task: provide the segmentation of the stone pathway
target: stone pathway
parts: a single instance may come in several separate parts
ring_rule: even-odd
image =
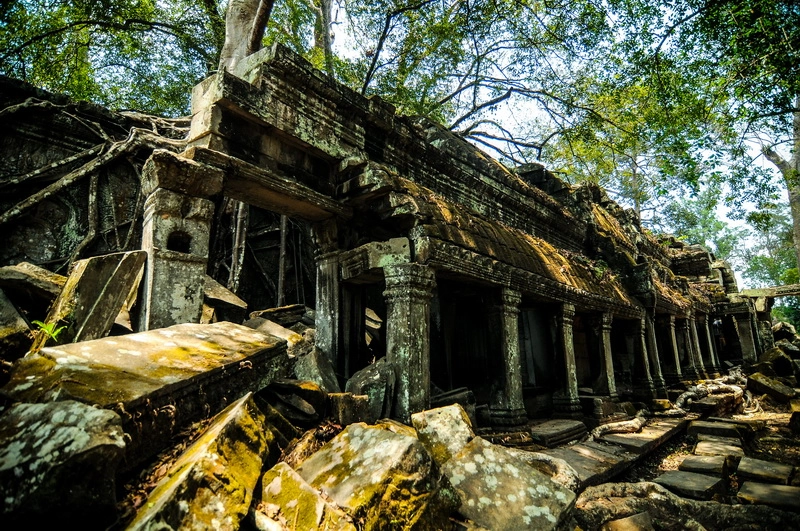
[[[634,463],[683,430],[690,419],[659,419],[650,422],[641,432],[633,433],[607,434],[595,441],[587,441],[545,450],[541,452],[564,460],[573,467],[579,478],[581,488],[606,482],[634,465]]]
[[[686,457],[677,470],[667,472],[653,480],[678,495],[701,500],[709,500],[716,494],[724,492],[728,475],[735,473],[741,482],[736,498],[742,503],[763,504],[786,510],[800,511],[800,487],[788,486],[794,472],[794,467],[778,463],[746,457],[742,438],[752,434],[755,427],[743,422],[731,422],[725,419],[710,418],[705,420],[690,422],[686,433],[698,437],[693,456]]]
[[[581,489],[606,482],[626,470],[666,441],[684,430],[697,438],[693,454],[686,457],[677,470],[664,473],[654,481],[680,496],[701,500],[710,500],[717,494],[724,494],[728,486],[729,475],[736,473],[741,483],[737,496],[741,503],[763,504],[786,510],[800,511],[800,487],[789,486],[793,473],[797,473],[792,466],[761,460],[746,456],[743,442],[763,426],[758,423],[713,417],[698,421],[698,414],[681,419],[658,419],[650,422],[641,432],[608,434],[595,441],[585,441],[547,449],[541,452],[564,460],[573,467],[579,478]],[[556,429],[547,434],[553,439],[559,439]],[[555,427],[556,420],[553,425],[542,426],[542,432]]]

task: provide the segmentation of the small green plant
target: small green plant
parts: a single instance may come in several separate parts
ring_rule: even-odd
[[[37,320],[32,321],[32,323],[38,326],[40,330],[44,332],[54,343],[58,343],[58,335],[67,327],[65,326],[56,327],[58,323],[50,323],[46,324]]]

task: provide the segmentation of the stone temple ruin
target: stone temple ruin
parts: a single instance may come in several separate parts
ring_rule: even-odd
[[[285,215],[309,228],[314,244],[314,320],[316,349],[327,357],[341,383],[384,356],[396,381],[387,416],[408,424],[412,415],[449,401],[461,403],[478,425],[509,431],[534,419],[573,418],[593,427],[632,418],[623,402],[668,399],[667,387],[680,381],[714,378],[737,364],[752,363],[773,347],[769,298],[740,295],[731,269],[703,248],[649,233],[631,211],[623,209],[594,184],[569,185],[540,165],[532,164],[510,170],[434,122],[396,114],[392,106],[376,97],[365,98],[334,82],[282,46],[274,46],[243,60],[234,72],[220,71],[194,88],[188,145],[181,153],[159,148],[130,164],[112,161],[104,171],[118,193],[110,207],[114,220],[99,219],[95,231],[104,234],[98,251],[128,250],[139,237],[144,255],[129,252],[130,272],[113,274],[133,277],[144,264],[132,321],[137,330],[163,333],[156,343],[194,334],[199,352],[214,333],[238,352],[235,363],[255,364],[257,375],[217,388],[228,364],[203,383],[211,411],[199,412],[192,419],[217,411],[237,392],[257,391],[284,370],[272,360],[285,353],[285,344],[272,336],[250,338],[238,328],[196,333],[189,323],[201,322],[215,209],[223,195],[261,209]],[[123,130],[138,126],[135,115],[119,115],[81,103],[82,123],[41,120],[35,114],[8,114],[1,134],[5,174],[29,176],[45,152],[53,152],[53,161],[94,155],[97,124]],[[51,227],[37,231],[36,217],[50,217],[65,228],[72,224],[54,199],[6,222],[3,265],[57,256],[65,244]],[[186,368],[154,359],[136,366],[120,350],[101,362],[140,371],[137,393],[150,381],[178,382]],[[190,395],[176,403],[166,390],[126,395],[125,384],[115,381],[120,396],[92,402],[112,409],[123,402],[138,407],[192,409]],[[12,400],[47,402],[53,399],[52,382],[41,383],[15,368],[3,393]],[[65,102],[6,79],[0,95],[4,109],[36,97],[42,107]],[[44,349],[39,357],[58,367],[90,350],[75,331],[64,331],[74,344]],[[142,458],[158,450],[146,446],[166,424],[155,415],[149,434],[127,442]],[[61,383],[60,392],[80,400],[80,388]],[[368,344],[365,337],[376,319],[383,324]],[[120,291],[110,314],[132,297]],[[8,197],[2,207],[9,208],[23,197]],[[143,216],[135,220],[137,202],[143,202]],[[78,207],[88,217],[97,206]],[[23,369],[33,363],[24,358],[17,363]],[[68,378],[80,380],[83,368]]]

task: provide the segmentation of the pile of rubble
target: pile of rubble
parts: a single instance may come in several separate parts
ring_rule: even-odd
[[[656,419],[642,412],[626,422],[601,426],[590,440],[574,441],[587,433],[580,420],[532,422],[521,430],[547,447],[530,443],[528,451],[511,447],[515,434],[496,434],[484,427],[468,389],[434,396],[435,408],[413,414],[409,426],[390,419],[396,394],[396,370],[383,357],[341,382],[328,358],[315,347],[314,311],[299,305],[247,313],[246,304],[209,278],[205,286],[204,322],[133,333],[137,310],[134,297],[143,262],[140,252],[107,255],[76,262],[66,279],[27,264],[0,268],[2,343],[6,369],[0,425],[0,496],[3,500],[3,520],[13,526],[53,526],[69,520],[84,528],[149,529],[578,529],[592,529],[615,521],[659,519],[709,528],[753,524],[798,527],[800,518],[790,503],[777,509],[743,491],[740,505],[694,500],[682,482],[622,484],[604,483],[683,428],[704,413],[738,407],[749,392],[749,406],[766,399],[787,402],[795,396],[797,356],[797,337],[779,339],[776,348],[762,355],[746,382],[741,375],[673,389],[672,401],[654,401]],[[739,469],[761,465],[756,459],[739,463]],[[35,331],[29,325],[50,307]],[[798,474],[789,466],[785,483]],[[671,418],[678,409],[688,418]]]

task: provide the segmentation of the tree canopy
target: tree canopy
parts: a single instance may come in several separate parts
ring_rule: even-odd
[[[780,197],[779,181],[788,190],[796,243],[800,241],[800,191],[797,154],[800,149],[800,6],[793,0],[466,0],[229,0],[15,0],[0,7],[0,72],[48,89],[111,106],[174,116],[187,113],[191,87],[219,67],[226,36],[225,10],[248,2],[269,24],[255,35],[262,45],[282,41],[333,77],[365,95],[376,94],[395,104],[402,113],[428,115],[511,165],[537,159],[570,181],[591,179],[605,186],[617,200],[638,210],[648,224],[667,220],[667,227],[693,235],[673,220],[664,208],[686,195],[700,195],[680,208],[697,208],[697,223],[709,227],[715,210],[702,195],[707,183],[713,183],[713,198],[737,207],[770,208]],[[754,162],[764,156],[776,169]]]

